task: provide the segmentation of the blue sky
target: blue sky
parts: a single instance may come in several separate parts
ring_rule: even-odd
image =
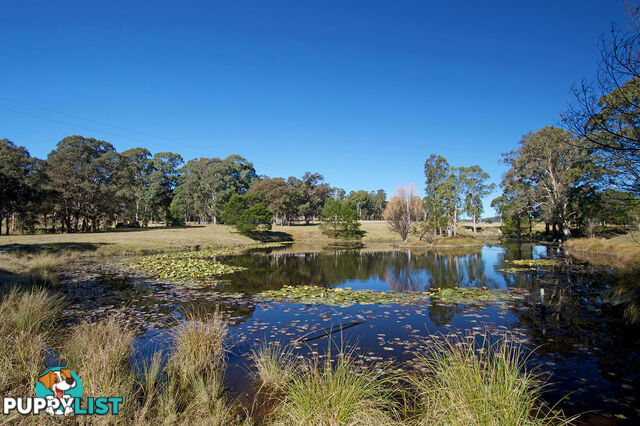
[[[155,152],[170,150],[181,154],[186,160],[196,157],[223,157],[237,152],[253,162],[259,174],[288,177],[310,171],[321,172],[329,183],[350,190],[383,188],[390,194],[398,184],[413,182],[422,189],[424,160],[432,153],[443,155],[455,166],[480,164],[497,184],[505,168],[498,163],[501,153],[514,149],[522,134],[556,123],[571,99],[570,85],[594,74],[599,56],[598,42],[615,21],[625,29],[629,24],[622,1],[397,1],[278,1],[178,2],[88,1],[4,2],[0,18],[0,135],[28,148],[33,155],[43,157],[66,135],[79,134],[109,141],[120,151],[141,145]]]

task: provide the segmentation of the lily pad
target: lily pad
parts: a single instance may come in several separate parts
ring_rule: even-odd
[[[469,304],[505,300],[520,299],[524,296],[511,292],[489,290],[485,287],[479,288],[474,287],[438,288],[423,292],[389,292],[369,290],[365,289],[359,290],[354,290],[350,288],[327,288],[315,286],[290,286],[286,285],[282,288],[277,290],[268,290],[255,295],[256,299],[262,301],[274,301],[281,300],[296,303],[329,305],[346,307],[357,303],[362,304],[424,304],[434,301],[459,304]]]

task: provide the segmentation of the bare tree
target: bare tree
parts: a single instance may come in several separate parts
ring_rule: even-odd
[[[422,215],[422,199],[416,195],[416,189],[414,184],[410,184],[406,187],[401,185],[396,190],[386,207],[384,213],[384,218],[389,224],[392,230],[398,233],[405,243],[410,232],[412,224],[418,220]]]

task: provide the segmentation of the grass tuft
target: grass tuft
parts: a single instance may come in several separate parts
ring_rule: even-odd
[[[542,388],[540,379],[527,368],[520,347],[504,339],[490,346],[486,339],[480,342],[459,337],[451,337],[435,345],[424,349],[418,356],[418,369],[415,375],[411,376],[410,382],[415,390],[413,421],[418,424],[545,424],[549,422],[563,423],[562,413],[554,413],[544,407],[540,399]]]
[[[266,391],[276,393],[283,390],[286,383],[291,380],[298,371],[298,366],[294,356],[290,347],[285,347],[277,342],[271,342],[261,346],[258,350],[252,352],[251,359],[255,365],[256,371],[254,375],[260,382],[262,386]]]
[[[284,394],[273,415],[277,422],[288,424],[306,424],[325,425],[348,424],[376,425],[397,424],[396,413],[392,399],[392,386],[381,369],[359,367],[354,364],[351,357],[341,351],[333,364],[328,356],[325,360],[313,359],[301,365],[300,370],[283,386]]]
[[[75,327],[63,348],[62,357],[68,366],[78,374],[82,381],[84,394],[97,397],[108,396],[122,396],[123,400],[118,417],[106,416],[103,420],[107,422],[125,418],[131,418],[137,409],[136,401],[138,397],[136,378],[129,364],[131,351],[131,344],[135,336],[135,332],[120,325],[113,317],[97,323],[82,323]]]
[[[56,326],[59,315],[63,306],[63,298],[42,289],[32,289],[27,291],[14,288],[3,296],[0,302],[0,333],[3,337],[3,343],[0,347],[0,367],[4,373],[0,377],[0,395],[22,397],[34,394],[37,377],[44,370],[47,346],[47,338]]]

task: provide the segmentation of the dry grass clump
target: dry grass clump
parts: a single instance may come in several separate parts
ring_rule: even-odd
[[[173,333],[175,347],[163,370],[159,370],[159,360],[152,361],[145,375],[147,392],[145,418],[164,423],[185,423],[228,424],[237,423],[238,419],[235,407],[228,402],[224,394],[223,378],[225,367],[225,357],[224,340],[228,332],[226,325],[222,322],[220,313],[206,317],[195,314],[189,315],[186,322],[179,325]]]
[[[489,425],[566,423],[561,413],[553,412],[541,403],[542,384],[538,377],[526,368],[524,358],[519,346],[515,345],[504,339],[492,345],[485,340],[480,342],[459,337],[451,337],[438,344],[423,349],[418,358],[419,363],[417,373],[411,377],[410,382],[415,391],[411,420],[414,424],[442,424],[455,425],[484,424]]]
[[[288,365],[292,362],[285,351],[263,350],[260,354],[267,358],[263,359],[262,364],[272,364],[270,370],[278,365],[284,366],[285,375],[293,371],[288,381],[277,382],[280,392],[272,394],[277,402],[269,419],[277,424],[308,425],[335,425],[340,424],[357,425],[385,425],[398,423],[397,411],[392,397],[394,390],[392,383],[383,370],[374,368],[365,368],[355,365],[350,356],[341,350],[333,363],[330,356],[323,360],[314,358],[295,366]],[[272,370],[267,377],[273,382]]]
[[[298,372],[299,366],[296,361],[291,348],[275,342],[270,342],[263,345],[257,350],[252,352],[251,359],[255,366],[256,370],[254,374],[266,391],[278,393],[283,390],[285,384],[292,379],[294,375]]]
[[[21,397],[34,394],[37,377],[43,371],[47,346],[46,342],[50,332],[56,327],[58,318],[63,306],[63,300],[61,296],[54,295],[43,289],[32,289],[27,291],[14,288],[2,297],[0,304],[0,333],[3,337],[3,343],[0,347],[0,367],[4,373],[0,377],[0,395]]]
[[[75,371],[82,380],[84,395],[98,397],[119,396],[124,398],[118,416],[104,416],[101,420],[111,422],[127,417],[131,418],[137,407],[138,390],[136,384],[136,378],[130,366],[131,344],[135,336],[135,332],[120,325],[113,317],[97,323],[82,323],[73,328],[71,335],[62,349],[63,359],[68,367]]]

